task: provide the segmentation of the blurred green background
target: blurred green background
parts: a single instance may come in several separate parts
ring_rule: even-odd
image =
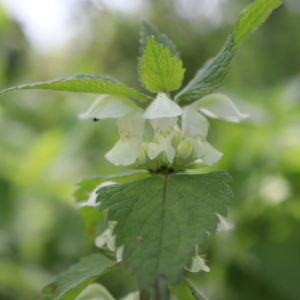
[[[191,277],[210,300],[300,300],[300,58],[300,1],[286,0],[285,4],[275,11],[266,23],[240,46],[231,65],[231,69],[222,92],[230,96],[242,111],[251,115],[239,125],[217,120],[211,121],[211,129],[208,139],[224,156],[219,163],[205,171],[225,169],[233,176],[231,185],[234,195],[228,218],[235,223],[235,230],[226,234],[218,233],[210,239],[207,258],[211,272]],[[102,157],[117,141],[117,131],[112,121],[93,122],[80,120],[76,117],[89,107],[96,95],[48,91],[24,91],[4,95],[0,99],[0,300],[39,299],[41,288],[54,276],[92,251],[85,238],[72,196],[75,183],[85,176],[114,174],[124,171],[111,165]],[[190,1],[178,0],[111,1],[130,7],[124,10],[105,1],[80,0],[66,1],[68,12],[68,25],[73,30],[66,40],[47,49],[33,43],[24,24],[0,1],[0,90],[21,83],[30,83],[68,76],[78,73],[94,73],[113,76],[133,87],[140,88],[137,76],[138,43],[140,26],[139,19],[145,18],[171,38],[179,49],[186,71],[184,84],[189,81],[205,60],[217,54],[225,41],[232,25],[238,14],[251,0]],[[110,291],[118,297],[122,294],[111,284]],[[40,40],[47,38],[46,32]]]

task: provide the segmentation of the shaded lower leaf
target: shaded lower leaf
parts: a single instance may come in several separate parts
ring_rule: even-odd
[[[96,229],[100,221],[103,220],[104,216],[104,212],[99,212],[99,211],[98,207],[92,206],[83,206],[78,209],[78,213],[82,221],[86,237],[93,246],[96,235]]]
[[[100,254],[94,254],[90,256],[83,258],[79,263],[73,266],[66,272],[60,276],[55,279],[52,283],[48,285],[43,289],[43,293],[47,295],[42,298],[44,300],[73,300],[91,283],[100,276],[107,272],[111,268],[116,264]]]
[[[190,285],[188,281],[184,280],[182,280],[177,286],[173,287],[170,288],[170,291],[176,296],[178,300],[209,300],[204,296],[200,293],[200,292]]]
[[[184,174],[163,176],[157,175],[134,182],[113,185],[101,188],[98,192],[98,201],[101,201],[100,209],[108,209],[107,216],[108,221],[117,221],[114,231],[117,247],[124,244],[123,261],[124,265],[132,268],[132,272],[136,275],[139,290],[147,290],[153,298],[163,300],[168,298],[168,285],[177,285],[183,272],[184,266],[189,265],[195,252],[195,246],[202,243],[207,237],[207,232],[212,233],[216,230],[219,220],[215,213],[225,216],[227,212],[227,206],[232,195],[227,183],[231,178],[224,170],[207,174],[195,175]]]

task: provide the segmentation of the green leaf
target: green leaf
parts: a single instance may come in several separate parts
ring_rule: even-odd
[[[170,291],[176,296],[178,300],[206,300],[208,299],[204,296],[187,282],[186,280],[182,280],[179,285],[170,288]]]
[[[278,0],[257,0],[248,6],[239,16],[233,27],[230,35],[225,45],[218,55],[204,64],[204,66],[198,71],[194,77],[175,97],[181,100],[192,101],[210,93],[222,87],[222,83],[229,71],[229,65],[234,55],[237,46],[241,44],[260,24],[264,22],[275,8],[279,6],[282,2]]]
[[[104,219],[104,212],[99,212],[99,211],[98,207],[92,206],[83,206],[78,209],[78,213],[82,221],[84,229],[85,234],[88,240],[91,245],[94,245],[94,241],[96,237],[96,230],[98,225],[100,221]]]
[[[234,45],[233,49],[235,49],[260,25],[265,21],[274,9],[282,4],[282,1],[278,0],[257,0],[249,5],[246,9],[241,12],[238,19],[235,23],[232,29],[232,33],[235,33],[233,41],[235,45]]]
[[[43,289],[43,293],[47,295],[42,298],[44,300],[74,300],[89,284],[112,268],[116,264],[105,257],[99,254],[94,254],[84,258],[77,264],[73,266],[66,272],[57,278],[50,284]]]
[[[83,202],[88,200],[91,194],[100,184],[105,182],[108,181],[113,181],[119,183],[120,183],[137,180],[148,177],[150,176],[148,172],[138,171],[116,175],[106,176],[96,176],[82,179],[77,185],[78,187],[76,191],[73,194],[74,197],[76,202]]]
[[[186,87],[175,96],[175,99],[185,100],[188,101],[197,100],[201,97],[206,95],[222,87],[222,82],[226,77],[229,70],[228,64],[229,65],[236,50],[231,50],[234,44],[233,41],[233,35],[230,36],[221,52],[214,58],[207,61],[204,65],[196,74],[194,78],[190,81]]]
[[[164,176],[158,175],[150,177],[134,182],[113,185],[101,188],[98,192],[98,201],[101,201],[100,209],[108,209],[107,216],[108,221],[118,221],[114,231],[117,247],[124,245],[123,262],[126,267],[130,266],[137,279],[137,283],[140,290],[147,290],[154,299],[167,299],[168,295],[167,286],[178,284],[185,266],[189,266],[192,257],[195,253],[195,246],[206,240],[207,232],[213,233],[216,229],[219,220],[215,213],[225,216],[227,212],[227,206],[232,195],[227,183],[232,178],[224,171],[213,172],[213,173],[197,175],[184,174]]]
[[[170,50],[173,55],[175,55],[179,56],[179,54],[176,49],[176,47],[172,41],[168,39],[167,35],[166,34],[162,34],[154,27],[150,24],[144,20],[141,20],[142,30],[141,29],[140,48],[140,52],[142,55],[143,51],[143,50],[146,46],[147,39],[149,36],[153,36],[156,42],[160,44],[164,47],[169,47]]]
[[[9,88],[1,92],[0,95],[4,94],[8,92],[19,90],[34,89],[43,89],[76,92],[94,93],[101,94],[117,94],[135,98],[141,101],[147,101],[151,100],[151,98],[142,94],[137,90],[129,87],[111,78],[97,75],[91,75],[79,74],[72,77],[66,78],[61,78],[50,81],[31,84],[20,85],[15,87]]]
[[[182,83],[183,77],[185,70],[182,66],[182,62],[177,56],[173,56],[169,47],[163,48],[163,46],[158,44],[152,36],[147,38],[146,46],[143,53],[144,54],[140,59],[140,74],[142,82],[148,90],[155,93],[160,92],[168,92],[179,89]]]

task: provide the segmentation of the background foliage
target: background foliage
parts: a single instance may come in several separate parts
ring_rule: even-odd
[[[297,274],[300,268],[300,190],[299,186],[300,172],[300,106],[299,13],[284,5],[273,13],[266,23],[238,48],[232,63],[230,72],[221,91],[229,95],[242,111],[251,114],[249,119],[238,125],[216,120],[211,123],[212,131],[208,138],[225,156],[214,167],[206,168],[203,172],[226,169],[233,178],[232,189],[235,195],[228,216],[236,225],[234,232],[227,234],[217,234],[210,239],[207,260],[212,272],[190,277],[210,299],[297,300],[300,293]],[[85,176],[114,174],[123,170],[111,166],[103,157],[117,139],[117,129],[111,130],[114,125],[112,121],[91,122],[78,120],[77,115],[88,108],[96,95],[40,91],[24,91],[1,96],[0,110],[0,300],[38,299],[42,287],[54,276],[94,250],[86,237],[71,196],[75,183]],[[146,1],[149,9],[141,15],[130,15],[97,8],[89,1],[83,1],[72,17],[75,24],[85,21],[85,34],[81,31],[64,49],[43,55],[36,53],[27,40],[17,22],[9,18],[0,6],[0,90],[16,84],[50,80],[59,77],[66,77],[76,73],[95,73],[112,76],[131,86],[139,88],[136,69],[140,23],[140,17],[147,19],[172,39],[181,53],[185,73],[184,86],[205,60],[216,55],[226,40],[232,24],[241,9],[252,1],[229,0],[222,2],[222,21],[201,16],[183,17],[175,8],[176,1]],[[136,288],[125,270],[118,275],[103,276],[103,281],[114,296],[119,297]]]

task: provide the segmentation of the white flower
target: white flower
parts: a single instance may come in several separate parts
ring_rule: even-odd
[[[113,230],[116,224],[116,222],[111,222],[113,221],[109,222],[108,223],[108,228],[102,232],[99,236],[96,237],[95,242],[95,246],[99,248],[101,248],[106,245],[109,250],[112,251],[116,251],[117,262],[123,261],[122,260],[123,252],[123,248],[125,247],[122,246],[118,248],[116,246],[116,238],[113,234]]]
[[[138,106],[134,102],[128,99],[127,97],[118,95],[106,95],[104,94],[99,97],[92,105],[87,112],[79,115],[79,118],[84,119],[98,119],[98,120],[102,119],[111,118],[119,118],[125,115],[136,108]]]
[[[164,163],[172,163],[175,156],[175,150],[171,144],[174,133],[174,128],[177,123],[177,117],[182,114],[182,109],[164,93],[159,93],[156,98],[148,107],[143,115],[144,119],[149,119],[151,125],[155,131],[155,136],[158,142],[159,143],[149,143],[149,149],[148,154],[150,159],[154,159],[161,153],[163,154],[162,159]]]
[[[109,222],[108,223],[109,227],[100,235],[95,239],[95,246],[99,248],[100,248],[106,245],[111,251],[116,251],[116,254],[117,262],[121,262],[122,260],[123,250],[123,246],[116,248],[115,241],[115,237],[113,234],[113,230],[116,224],[116,222],[111,221]]]
[[[233,122],[237,122],[247,116],[239,111],[229,98],[221,94],[212,94],[202,98],[187,106],[183,109],[165,93],[158,93],[156,98],[149,105],[144,112],[139,106],[125,96],[115,95],[103,95],[94,103],[88,111],[80,116],[82,118],[90,118],[96,120],[108,118],[113,118],[117,119],[117,125],[120,137],[120,140],[114,145],[112,149],[105,154],[105,158],[116,166],[123,165],[155,171],[160,170],[162,166],[166,170],[183,170],[189,167],[199,167],[203,162],[209,166],[220,160],[222,154],[211,146],[206,140],[209,127],[209,123],[204,115],[211,117]],[[144,124],[147,119],[154,130],[154,137],[153,141],[149,142],[144,141]],[[178,119],[181,115],[181,130],[177,124]]]
[[[103,187],[115,184],[117,183],[112,181],[107,181],[105,182],[104,182],[99,185],[91,192],[87,201],[81,202],[77,205],[80,207],[89,206],[96,207],[100,205],[100,202],[96,202],[98,194],[97,193],[98,190]]]
[[[112,234],[114,226],[115,226],[115,222],[109,222],[109,226],[102,234],[97,237],[96,236],[95,243],[96,247],[102,248],[105,244],[111,251],[115,251],[115,240]]]
[[[110,151],[105,154],[105,158],[116,166],[122,165],[127,166],[132,164],[136,161],[140,147],[143,141],[144,129],[144,123],[145,121],[142,117],[142,109],[137,108],[117,120],[117,124],[119,132],[120,138],[121,138]]]
[[[182,119],[182,130],[185,137],[193,138],[195,142],[196,154],[209,166],[220,160],[222,154],[211,146],[206,140],[208,132],[209,124],[204,115],[212,118],[216,118],[232,122],[238,122],[248,116],[241,113],[229,98],[222,94],[216,93],[204,97],[188,106],[184,108]]]
[[[200,257],[197,253],[198,249],[198,247],[195,247],[196,253],[197,254],[193,257],[191,266],[189,268],[185,267],[186,270],[193,273],[196,273],[202,270],[206,272],[210,272],[210,268],[206,265],[204,259]]]
[[[143,142],[144,128],[144,123],[145,121],[142,116],[143,110],[137,106],[134,102],[123,96],[107,95],[102,95],[91,107],[86,113],[80,115],[80,118],[90,118],[96,120],[111,118],[118,119],[117,123],[120,139],[109,152],[106,153],[105,158],[116,166],[122,165],[127,166],[132,164],[136,161],[141,143]]]
[[[218,218],[219,218],[219,222],[217,227],[217,231],[229,231],[234,229],[235,225],[232,223],[224,219],[221,215],[217,214]]]

